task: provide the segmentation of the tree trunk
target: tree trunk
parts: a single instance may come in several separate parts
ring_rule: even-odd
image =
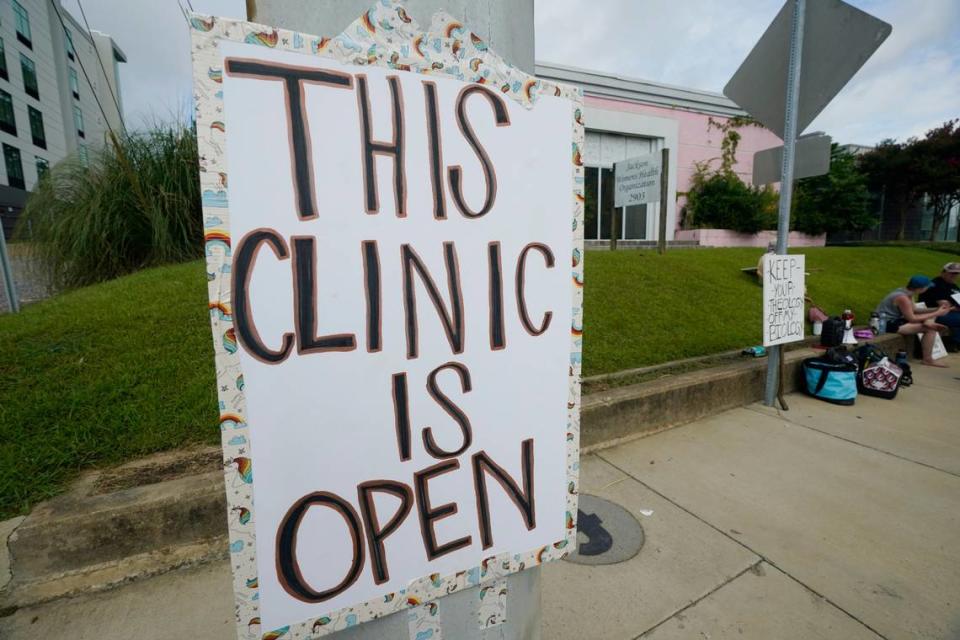
[[[936,236],[943,221],[945,217],[941,214],[935,209],[934,211],[931,231],[929,239],[932,242],[936,241]]]
[[[903,199],[899,205],[898,214],[899,223],[896,238],[897,241],[903,241],[905,238],[905,232],[907,220],[907,213],[908,207],[906,201]]]

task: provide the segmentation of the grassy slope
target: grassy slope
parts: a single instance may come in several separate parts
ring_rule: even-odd
[[[584,375],[592,375],[760,344],[761,338],[760,314],[762,307],[761,289],[754,278],[741,274],[739,268],[756,265],[762,249],[692,249],[671,251],[662,257],[647,251],[591,252],[586,255],[584,342]],[[860,322],[865,323],[881,298],[916,273],[936,274],[952,255],[919,248],[821,248],[804,250],[808,267],[807,290],[812,299],[829,313],[838,315],[845,307],[853,310]]]
[[[28,306],[18,315],[0,317],[0,520],[56,493],[82,467],[119,461],[190,442],[218,441],[213,352],[207,315],[204,267],[199,261],[188,264],[144,271],[135,275],[71,292],[46,302]]]
[[[18,513],[58,491],[83,467],[116,462],[192,442],[216,442],[218,437],[212,349],[207,312],[204,267],[200,261],[182,265],[153,269],[26,307],[18,316],[0,316],[0,519]],[[676,250],[662,257],[646,251],[591,252],[586,255],[585,374],[589,375],[733,349],[759,342],[760,287],[738,269],[756,264],[760,249]],[[809,268],[822,268],[807,279],[812,298],[833,314],[849,306],[864,320],[881,296],[917,272],[935,273],[951,256],[919,248],[807,249]]]

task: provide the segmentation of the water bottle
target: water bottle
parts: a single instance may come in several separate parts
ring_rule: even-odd
[[[887,322],[887,318],[883,315],[879,320],[878,331],[880,335],[886,333]]]
[[[907,355],[906,351],[901,350],[897,352],[895,358],[895,362],[900,368],[904,367],[907,363]]]
[[[869,327],[875,335],[880,335],[880,320],[878,312],[872,312],[870,318],[869,323]]]

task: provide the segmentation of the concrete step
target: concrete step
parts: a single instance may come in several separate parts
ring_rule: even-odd
[[[223,479],[223,460],[219,447],[205,447],[160,454],[112,469],[87,472],[67,493],[37,506],[29,516],[14,526],[7,542],[12,578],[5,589],[0,581],[0,610],[26,606],[66,596],[113,587],[123,582],[227,556],[227,518]],[[600,449],[758,401],[763,395],[766,359],[748,359],[717,367],[666,376],[652,381],[584,394],[582,404],[581,446],[584,453]],[[802,348],[785,354],[785,387],[788,392],[798,388],[799,362],[823,351]],[[903,338],[890,334],[873,341],[892,353],[903,347]]]

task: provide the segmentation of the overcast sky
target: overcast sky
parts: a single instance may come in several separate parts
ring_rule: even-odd
[[[783,4],[782,0],[536,0],[536,59],[719,92]],[[851,0],[854,5],[894,25],[892,35],[808,130],[824,130],[838,141],[871,144],[888,137],[901,139],[920,134],[948,119],[960,116],[960,3],[956,0]],[[129,59],[121,68],[121,83],[127,122],[135,127],[154,120],[167,120],[186,110],[191,96],[189,46],[186,23],[175,0],[81,0],[92,28],[112,34]],[[191,0],[196,11],[231,17],[245,17],[244,0]],[[80,20],[77,0],[63,0],[64,6]],[[420,23],[428,23],[429,16],[417,16]]]

